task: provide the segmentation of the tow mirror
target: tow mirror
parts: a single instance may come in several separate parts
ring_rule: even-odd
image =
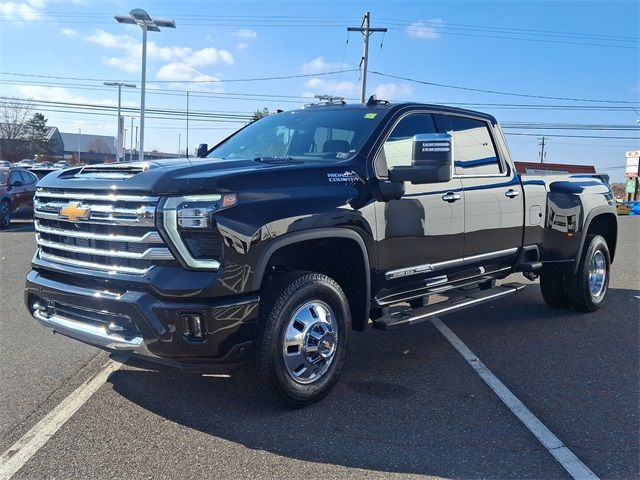
[[[205,144],[199,144],[196,155],[199,158],[205,157],[206,154],[208,150],[208,146],[205,142]]]
[[[412,148],[412,166],[398,166],[392,167],[389,171],[389,180],[394,181],[409,181],[413,184],[442,183],[450,181],[452,177],[453,155],[453,140],[450,134],[419,134],[414,136]]]

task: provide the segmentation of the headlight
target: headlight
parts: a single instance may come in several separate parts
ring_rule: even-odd
[[[187,242],[194,242],[194,237],[189,232],[201,232],[206,235],[208,229],[215,236],[218,232],[213,230],[215,226],[212,215],[217,211],[234,206],[237,202],[237,194],[209,194],[207,195],[191,195],[179,197],[166,197],[158,209],[162,212],[162,226],[171,243],[175,248],[183,261],[191,268],[219,270],[220,264],[220,258],[202,258],[201,252],[194,252]],[[210,248],[203,251],[211,251]]]

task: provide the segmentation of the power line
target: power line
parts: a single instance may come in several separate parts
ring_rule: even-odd
[[[493,94],[509,96],[555,100],[585,102],[605,103],[628,104],[638,105],[640,102],[635,102],[619,100],[607,100],[587,99],[564,97],[545,96],[539,95],[516,93],[491,90],[451,85],[425,81],[396,75],[382,73],[375,71],[371,71],[370,73],[379,76],[421,84],[440,87],[447,88]]]
[[[636,140],[640,140],[639,136],[638,137],[612,136],[582,135],[546,134],[545,133],[545,137],[570,138],[580,138],[603,139],[613,139]],[[505,135],[516,136],[520,136],[539,137],[539,134],[531,133],[521,133],[505,132]]]
[[[541,30],[463,24],[444,22],[422,22],[439,34],[480,38],[493,38],[505,40],[527,41],[580,46],[636,49],[638,45],[619,45],[620,42],[634,42],[636,39],[630,37]],[[179,20],[182,26],[233,27],[272,27],[279,28],[283,27],[300,28],[332,28],[346,26],[352,17],[344,17],[340,19],[333,17],[297,16],[265,16],[181,15],[171,15]],[[59,12],[49,12],[46,17],[32,22],[47,23],[107,24],[111,14],[75,14]],[[386,24],[391,29],[406,30],[415,23],[409,20],[388,19]],[[619,43],[589,43],[570,41],[574,39],[579,39]],[[0,21],[11,21],[8,19],[0,19]]]
[[[206,84],[229,83],[249,82],[260,81],[284,80],[289,79],[315,77],[339,74],[345,72],[354,72],[358,69],[349,69],[351,70],[334,71],[308,74],[295,74],[279,76],[249,78],[227,79],[205,80],[148,80],[147,83],[161,83],[184,84]],[[119,81],[127,82],[135,80],[111,79],[105,79],[70,77],[43,75],[27,74],[23,74],[8,72],[0,72],[1,75],[7,75],[25,77],[67,80],[92,81],[98,82],[109,81]]]

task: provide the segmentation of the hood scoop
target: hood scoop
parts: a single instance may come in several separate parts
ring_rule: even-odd
[[[146,162],[138,162],[134,163],[127,163],[109,164],[91,165],[83,167],[80,171],[76,173],[75,177],[79,178],[102,179],[122,180],[127,179],[137,174],[150,170],[154,166]]]

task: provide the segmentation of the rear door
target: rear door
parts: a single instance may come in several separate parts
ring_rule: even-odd
[[[465,198],[465,223],[464,258],[467,265],[480,265],[485,271],[510,265],[522,244],[523,232],[523,200],[521,184],[515,172],[511,169],[494,136],[493,125],[485,119],[449,114],[438,116],[439,126],[452,135],[454,147],[454,176],[461,180]]]
[[[405,181],[405,194],[401,199],[375,203],[378,245],[378,269],[381,273],[382,297],[448,282],[446,274],[451,265],[460,261],[463,254],[464,236],[464,198],[461,179],[455,178],[449,182],[415,185]],[[407,112],[397,120],[376,155],[374,163],[377,176],[384,178],[388,175],[388,169],[394,166],[410,166],[412,159],[413,136],[436,132],[433,116],[428,112]]]
[[[33,197],[35,193],[35,189],[37,181],[38,180],[35,174],[25,171],[20,172],[22,178],[25,189],[24,194],[24,198],[23,202],[25,207],[33,208]]]

